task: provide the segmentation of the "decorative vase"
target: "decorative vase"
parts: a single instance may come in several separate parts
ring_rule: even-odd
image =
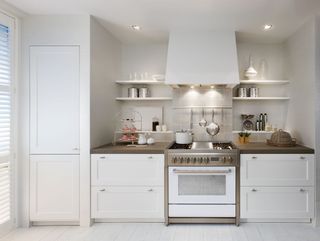
[[[250,54],[249,59],[249,66],[245,72],[245,77],[249,79],[249,80],[254,79],[257,75],[257,71],[254,69],[253,64],[252,58]]]
[[[240,144],[244,144],[245,142],[245,137],[243,136],[239,136],[239,142]]]

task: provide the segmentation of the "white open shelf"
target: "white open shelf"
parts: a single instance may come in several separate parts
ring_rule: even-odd
[[[272,131],[232,131],[232,133],[239,133],[244,132],[254,134],[270,134],[274,132]]]
[[[142,131],[128,132],[120,131],[116,131],[116,133],[121,134],[133,134],[137,133],[137,134],[141,133],[145,133],[160,134],[171,134],[174,132],[172,131],[151,131],[146,130]]]
[[[276,85],[287,84],[290,82],[287,80],[240,80],[240,84],[249,84],[266,85]]]
[[[165,83],[164,81],[148,80],[116,80],[116,83],[119,84],[127,85],[132,84],[138,84],[143,85],[141,84],[160,85],[164,85]]]
[[[122,97],[117,97],[116,100],[121,101],[167,101],[172,100],[172,97],[152,97],[142,98],[138,98]]]
[[[233,100],[246,101],[261,100],[288,100],[291,98],[289,97],[233,97]]]

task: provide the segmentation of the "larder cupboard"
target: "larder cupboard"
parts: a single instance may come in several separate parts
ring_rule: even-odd
[[[79,183],[80,121],[80,85],[79,72],[80,68],[79,63],[79,46],[31,46],[30,51],[30,167],[30,221],[79,221]]]

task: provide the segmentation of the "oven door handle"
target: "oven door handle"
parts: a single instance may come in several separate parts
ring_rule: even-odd
[[[232,172],[232,170],[231,169],[223,170],[185,170],[173,169],[173,172],[177,174],[227,174]]]

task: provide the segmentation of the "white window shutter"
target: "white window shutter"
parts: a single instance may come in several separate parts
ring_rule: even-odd
[[[11,53],[10,28],[4,25],[0,24],[0,225],[10,221],[11,215],[11,194],[10,181],[11,177],[10,173],[11,147]]]

